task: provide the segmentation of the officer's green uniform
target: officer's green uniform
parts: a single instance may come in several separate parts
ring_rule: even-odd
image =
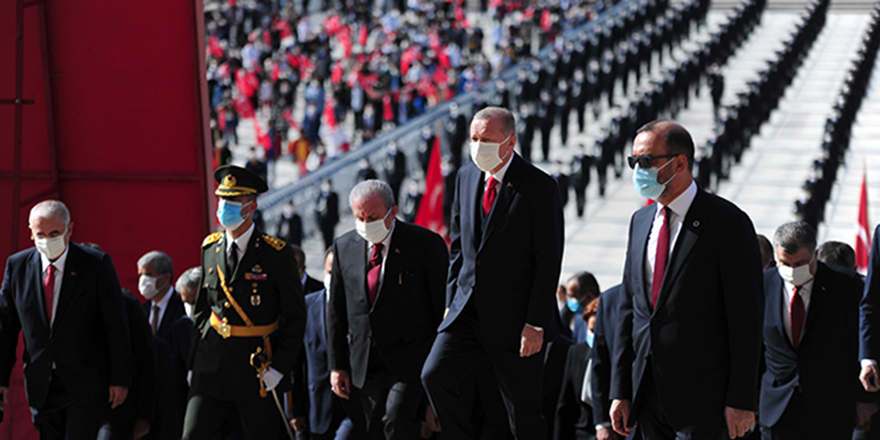
[[[233,407],[237,409],[245,436],[253,440],[275,439],[284,432],[283,422],[270,391],[266,397],[261,397],[261,383],[256,369],[251,364],[251,355],[259,349],[272,357],[270,367],[286,375],[276,389],[280,400],[289,383],[288,375],[302,343],[306,320],[304,297],[293,251],[285,242],[254,229],[244,253],[232,274],[227,268],[227,233],[220,232],[209,235],[202,243],[202,279],[195,306],[195,323],[190,359],[192,380],[184,427],[184,439],[219,439],[223,422]],[[240,167],[226,165],[215,170],[215,178],[220,184],[215,193],[223,198],[264,192],[267,188],[262,179]]]

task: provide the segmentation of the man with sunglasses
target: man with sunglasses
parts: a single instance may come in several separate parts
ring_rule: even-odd
[[[639,129],[633,143],[633,155],[628,161],[633,170],[634,186],[641,196],[657,201],[632,215],[619,308],[613,359],[610,414],[614,430],[627,436],[637,423],[637,439],[719,439],[743,436],[755,426],[756,392],[761,341],[762,303],[761,259],[752,222],[747,215],[730,202],[698,188],[692,177],[694,145],[690,135],[681,125],[668,121],[654,121]]]

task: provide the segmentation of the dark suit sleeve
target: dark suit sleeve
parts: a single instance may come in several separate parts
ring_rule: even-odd
[[[327,347],[328,365],[330,370],[341,370],[350,371],[348,345],[348,327],[346,301],[346,294],[338,257],[334,257],[334,264],[331,271],[330,298],[327,309]],[[333,246],[334,256],[339,256],[339,241],[337,240]]]
[[[534,267],[535,274],[531,288],[528,313],[525,323],[546,329],[553,325],[556,304],[555,297],[560,274],[564,243],[564,223],[558,187],[552,178],[546,177],[544,181],[546,185],[533,201],[534,208],[532,212],[532,243]]]
[[[205,277],[206,273],[204,261],[204,250],[202,254],[201,274],[199,284],[200,287],[197,293],[193,313],[193,318],[194,322],[192,331],[190,349],[187,364],[187,369],[191,371],[193,368],[196,352],[198,351],[198,345],[202,336],[201,329],[203,329],[210,316],[211,312],[207,302],[207,290],[205,287]]]
[[[880,362],[880,240],[876,237],[880,237],[880,225],[874,231],[874,240],[870,256],[870,262],[863,295],[860,306],[860,359],[869,359]]]
[[[130,340],[127,315],[125,311],[121,294],[121,290],[115,270],[109,255],[104,254],[99,268],[97,292],[101,318],[103,322],[105,335],[109,349],[110,359],[110,385],[130,387],[132,382],[131,373],[132,365],[131,344]]]
[[[757,399],[759,360],[763,338],[762,332],[763,318],[763,280],[760,253],[753,224],[745,213],[739,212],[737,216],[729,218],[726,225],[716,233],[723,234],[724,240],[719,252],[720,287],[722,292],[727,319],[730,360],[730,375],[725,406],[745,410],[757,410]]]
[[[445,280],[448,272],[449,256],[445,242],[440,236],[434,233],[428,233],[429,239],[428,248],[424,250],[425,260],[424,262],[426,281],[429,292],[431,305],[433,310],[433,315],[436,319],[437,325],[442,321],[446,302]]]
[[[606,303],[615,296],[608,295],[600,299],[599,306],[600,312],[596,316],[594,327],[594,340],[592,350],[593,369],[590,382],[593,410],[593,419],[595,424],[611,423],[609,413],[610,409],[607,405],[610,385],[611,369],[611,362],[608,343],[606,338],[607,324],[604,320],[609,317],[605,310],[616,305]],[[613,323],[609,323],[611,328],[613,329]]]
[[[612,356],[611,387],[609,399],[632,400],[632,365],[634,353],[632,333],[633,323],[633,294],[631,280],[633,270],[641,270],[632,267],[633,251],[632,246],[633,222],[631,218],[629,229],[629,237],[622,284],[619,292],[617,320],[614,330],[615,335]]]
[[[291,390],[292,396],[292,408],[290,408],[290,413],[294,417],[304,417],[308,416],[309,409],[308,386],[306,382],[308,377],[305,345],[300,350],[291,373],[292,386]]]
[[[553,440],[558,440],[575,439],[575,425],[578,421],[580,412],[579,395],[575,395],[576,358],[572,355],[578,350],[575,349],[576,345],[572,345],[569,349],[566,358],[561,388],[556,409]]]
[[[450,231],[450,241],[448,273],[446,291],[445,306],[450,308],[457,289],[457,284],[459,273],[462,267],[463,257],[461,253],[461,207],[460,205],[462,173],[459,171],[457,175],[454,193],[454,198],[451,211],[449,231]]]
[[[157,369],[156,352],[151,329],[139,306],[138,302],[132,298],[127,305],[132,348],[132,354],[135,364],[135,377],[132,389],[136,402],[136,419],[151,420],[154,412],[157,382]]]
[[[272,367],[283,373],[291,371],[296,357],[302,345],[306,322],[306,311],[303,290],[303,286],[296,270],[296,262],[293,250],[290,246],[286,246],[274,257],[280,260],[277,267],[282,271],[288,270],[289,276],[276,277],[279,283],[280,310],[278,347],[273,347],[274,355],[272,362]]]
[[[0,386],[5,387],[9,387],[9,379],[16,360],[16,351],[19,334],[21,330],[21,326],[16,308],[13,287],[13,276],[20,276],[12,270],[13,262],[11,257],[7,262],[2,285],[0,289]]]

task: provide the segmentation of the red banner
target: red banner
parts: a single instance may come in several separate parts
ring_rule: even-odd
[[[866,273],[869,265],[869,256],[871,245],[871,237],[869,228],[868,209],[866,174],[863,173],[859,202],[858,223],[858,229],[856,239],[855,253],[856,257],[856,265],[859,272]]]
[[[437,136],[433,145],[426,178],[425,189],[415,220],[415,224],[422,226],[439,234],[449,243],[449,240],[443,214],[444,202],[444,180],[441,171],[440,138],[441,137]]]

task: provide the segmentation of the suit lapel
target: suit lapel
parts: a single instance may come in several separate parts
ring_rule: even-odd
[[[776,273],[769,282],[768,291],[764,293],[769,296],[769,304],[771,309],[764,312],[772,316],[776,316],[773,320],[775,330],[782,339],[786,342],[789,349],[794,350],[791,340],[785,330],[784,323],[785,309],[787,305],[785,301],[784,288],[781,277]]]
[[[42,268],[41,254],[35,250],[28,265],[31,272],[30,276],[35,287],[34,294],[26,294],[24,299],[29,309],[36,310],[45,326],[49,329],[49,324],[46,315],[46,307],[44,301],[43,289]]]
[[[70,243],[67,258],[65,264],[64,272],[62,276],[62,282],[57,305],[54,315],[54,322],[58,323],[63,319],[66,308],[77,289],[76,288],[79,281],[77,275],[80,249],[75,244]]]
[[[525,163],[518,155],[514,154],[512,161],[505,175],[503,182],[500,182],[497,198],[486,219],[487,225],[481,241],[480,248],[485,244],[499,220],[507,211],[509,205],[516,194],[524,176],[523,169]]]
[[[368,260],[367,255],[368,246],[366,241],[356,234],[351,234],[345,248],[345,255],[351,256],[351,262],[347,264],[350,270],[343,274],[344,279],[351,279],[354,286],[363,286],[353,292],[346,289],[346,295],[352,295],[356,292],[362,292],[366,297],[367,304],[369,304],[369,293],[367,283]],[[338,261],[338,257],[335,258],[334,263]],[[352,298],[354,301],[358,298]]]
[[[460,232],[462,239],[462,243],[471,246],[476,249],[480,246],[479,242],[481,235],[482,221],[479,201],[481,196],[482,184],[480,180],[482,173],[474,166],[466,166],[462,168],[460,180],[461,187],[457,189],[460,198],[459,211]]]
[[[811,293],[809,310],[808,310],[803,329],[801,333],[801,343],[803,342],[812,324],[815,320],[819,310],[823,308],[827,291],[824,282],[824,269],[820,263],[817,267],[817,271],[814,280]]]
[[[383,278],[381,287],[377,293],[377,296],[370,310],[375,308],[386,289],[390,290],[395,283],[401,283],[399,277],[402,276],[400,272],[401,262],[405,255],[401,252],[400,245],[405,241],[405,230],[406,226],[400,221],[396,221],[395,229],[386,254],[383,271]]]
[[[645,260],[647,253],[647,244],[652,224],[653,215],[656,208],[652,205],[651,209],[643,209],[637,212],[633,221],[633,238],[632,249],[637,252],[633,252],[633,263],[631,268],[634,278],[634,285],[640,289],[641,298],[645,299],[649,305],[651,300],[646,288],[646,283],[644,279],[645,269]]]
[[[698,189],[697,193],[684,219],[671,256],[664,275],[658,300],[658,305],[664,302],[669,293],[669,286],[673,285],[678,274],[679,273],[702,232],[706,229],[709,217],[706,212],[704,200],[705,195]]]

